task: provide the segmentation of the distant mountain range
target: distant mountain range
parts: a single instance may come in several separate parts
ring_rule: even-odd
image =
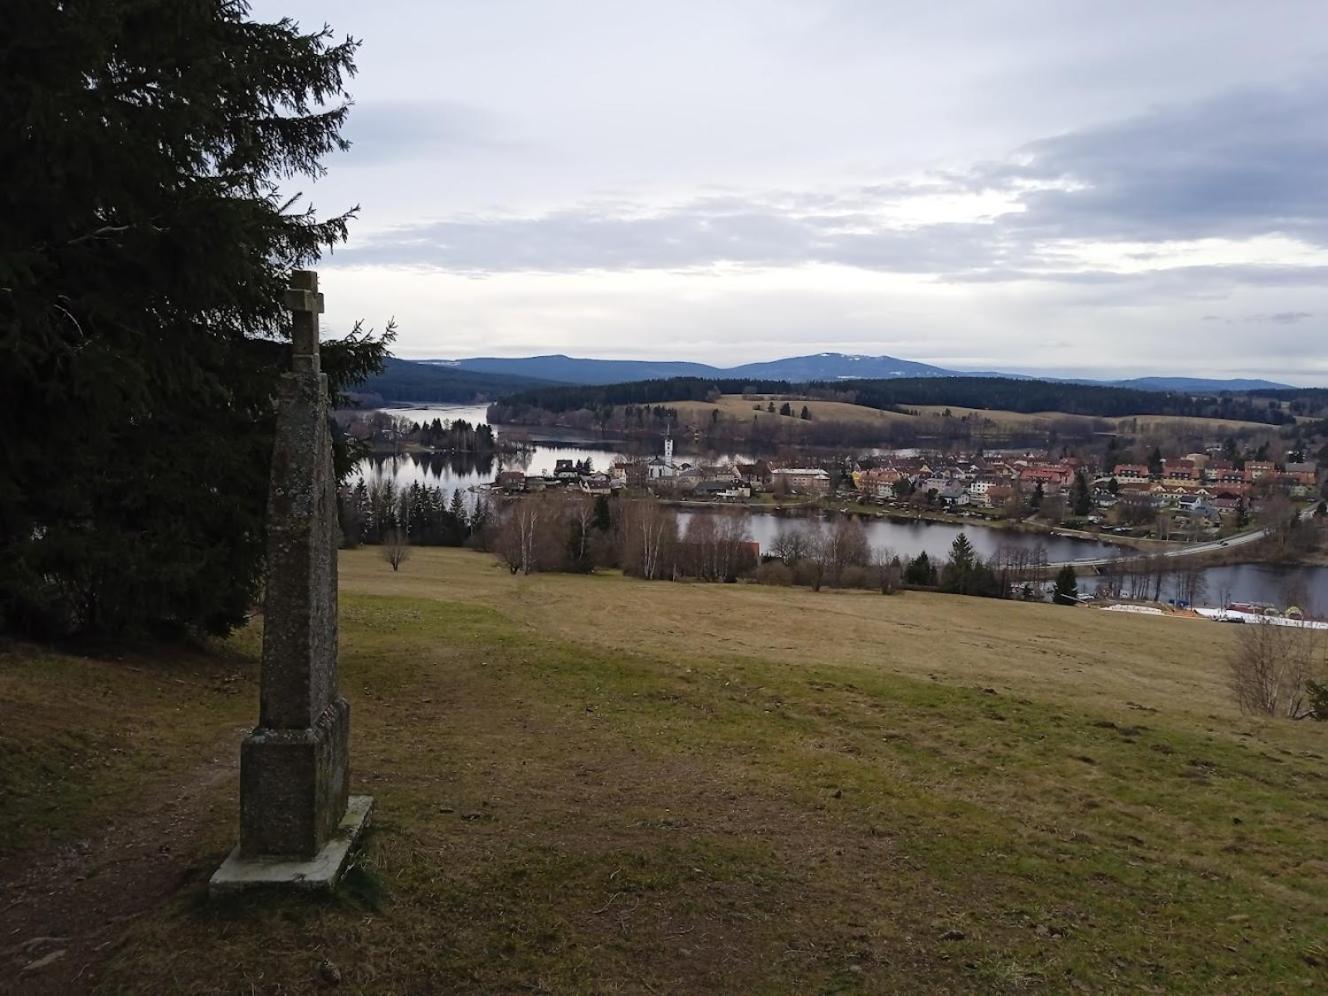
[[[895,357],[821,353],[725,368],[683,361],[604,360],[556,355],[513,358],[485,357],[455,360],[408,360],[389,358],[383,372],[358,385],[350,396],[364,406],[386,402],[447,403],[492,401],[526,389],[558,385],[595,386],[680,377],[712,379],[743,379],[793,382],[955,377],[996,377],[1129,387],[1142,390],[1199,393],[1279,389],[1288,386],[1258,379],[1219,380],[1181,377],[1149,377],[1115,381],[1100,381],[1042,377],[1011,373],[957,371]]]
[[[710,378],[745,378],[799,382],[850,379],[878,379],[969,376],[993,376],[1095,383],[1162,391],[1240,391],[1284,388],[1290,385],[1255,379],[1224,380],[1181,377],[1148,377],[1123,380],[1097,380],[1048,377],[986,371],[959,371],[884,355],[876,356],[828,352],[723,368],[701,363],[681,361],[608,360],[571,357],[560,354],[516,358],[482,357],[453,360],[424,360],[418,362],[447,369],[577,385],[600,385],[683,376]]]
[[[1128,387],[1142,390],[1192,392],[1269,390],[1292,389],[1292,385],[1258,379],[1233,379],[1221,380],[1180,377],[1144,377],[1108,382],[1115,386]]]

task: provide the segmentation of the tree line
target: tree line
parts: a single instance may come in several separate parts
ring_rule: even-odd
[[[425,546],[464,546],[473,536],[484,533],[491,515],[491,505],[482,494],[471,507],[466,501],[460,489],[452,490],[450,497],[443,488],[414,482],[406,487],[400,487],[390,477],[368,481],[361,480],[338,491],[338,508],[343,545],[351,549],[361,544],[404,543]]]
[[[584,410],[604,415],[617,405],[649,406],[682,401],[704,401],[718,394],[794,394],[816,399],[844,401],[882,410],[904,412],[911,406],[948,406],[1004,410],[1026,413],[1053,411],[1085,416],[1166,415],[1196,417],[1216,417],[1278,425],[1295,421],[1277,402],[1226,393],[1196,395],[1100,385],[990,377],[950,377],[878,379],[804,383],[680,377],[609,385],[581,385],[534,388],[513,393],[491,407],[490,420],[519,422],[546,412],[558,414]]]
[[[458,491],[448,501],[441,490],[416,484],[401,490],[384,481],[343,490],[341,512],[346,541],[392,545],[465,545],[494,554],[512,573],[571,572],[584,574],[603,567],[648,580],[753,581],[769,585],[878,590],[889,595],[907,586],[982,597],[1040,598],[1041,585],[1051,579],[1044,547],[1006,544],[988,559],[979,556],[964,533],[957,535],[945,559],[934,559],[926,551],[912,557],[872,548],[861,520],[843,515],[823,524],[809,522],[784,529],[764,556],[752,538],[750,513],[738,507],[680,516],[676,510],[654,499],[632,499],[559,491],[479,503],[469,514]]]

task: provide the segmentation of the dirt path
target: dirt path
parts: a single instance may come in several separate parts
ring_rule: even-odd
[[[205,762],[148,787],[113,824],[70,845],[33,849],[0,862],[0,994],[78,994],[89,989],[100,965],[116,950],[134,919],[170,898],[196,870],[199,836],[234,803],[235,792],[229,786],[238,776],[238,745],[246,730],[233,727],[215,741]]]

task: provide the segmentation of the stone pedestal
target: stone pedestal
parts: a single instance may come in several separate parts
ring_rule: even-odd
[[[348,803],[348,764],[349,706],[340,697],[326,708],[312,727],[296,729],[258,727],[245,739],[241,751],[241,853],[246,856],[283,855],[314,856],[333,834]]]
[[[214,893],[255,885],[290,884],[305,887],[331,887],[342,870],[352,842],[369,817],[373,800],[349,798],[349,705],[337,692],[337,533],[335,484],[326,400],[326,379],[319,369],[317,314],[323,310],[315,273],[297,270],[286,302],[294,313],[293,371],[282,375],[268,506],[268,540],[260,715],[259,725],[244,741],[241,751],[240,844],[210,883]]]

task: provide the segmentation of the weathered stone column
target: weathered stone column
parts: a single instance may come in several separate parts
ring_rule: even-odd
[[[212,891],[223,892],[258,884],[292,884],[304,887],[331,887],[343,868],[353,840],[368,818],[372,799],[349,797],[349,707],[337,689],[337,511],[325,375],[320,372],[318,318],[324,307],[314,271],[295,271],[285,301],[294,314],[292,371],[283,374],[277,404],[276,432],[268,504],[268,537],[259,725],[245,738],[241,750],[240,844],[212,880]]]

